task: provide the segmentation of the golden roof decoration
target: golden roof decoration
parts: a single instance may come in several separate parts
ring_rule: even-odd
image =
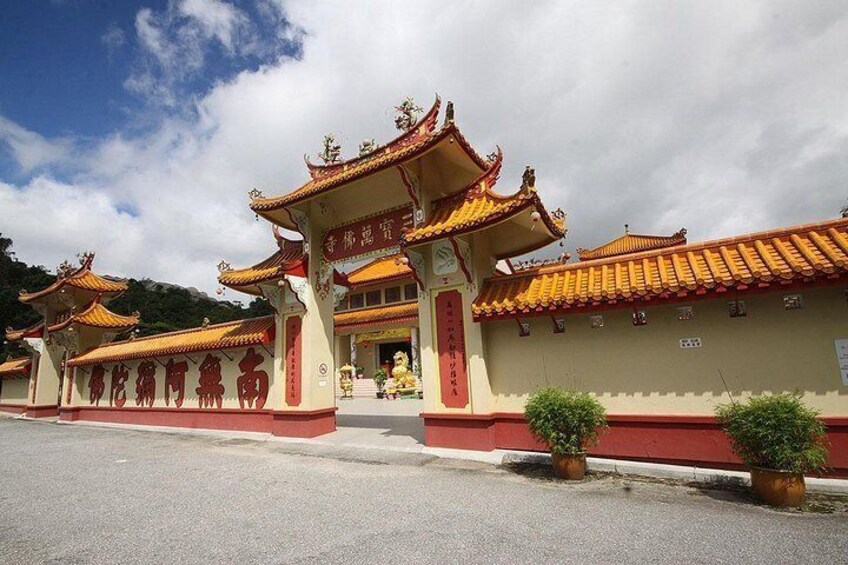
[[[359,327],[412,321],[418,319],[418,302],[411,302],[392,305],[387,305],[338,313],[334,314],[334,324],[337,331],[342,331]]]
[[[732,289],[743,290],[755,285],[759,286],[774,283],[806,282],[819,278],[845,277],[848,273],[848,218],[816,223],[628,255],[535,269],[487,279],[471,308],[476,321],[501,317],[571,311],[575,308],[600,306],[632,301],[679,297],[683,295],[703,296]]]
[[[445,139],[452,138],[470,157],[482,171],[487,169],[487,162],[481,158],[461,133],[453,120],[448,121],[439,129],[435,129],[441,100],[437,95],[434,105],[415,126],[392,141],[360,157],[325,165],[312,164],[307,159],[307,165],[312,179],[297,189],[285,195],[277,197],[260,197],[252,199],[250,207],[256,213],[268,212],[284,208],[335,188],[416,157]]]
[[[19,330],[16,330],[11,327],[6,327],[5,339],[10,342],[18,341],[24,338],[34,338],[42,336],[44,328],[44,321],[41,320],[30,326]]]
[[[287,240],[275,232],[278,248],[271,256],[250,267],[239,269],[233,269],[227,264],[227,269],[220,270],[218,277],[219,283],[234,289],[246,291],[245,287],[251,287],[261,283],[279,279],[295,270],[302,276],[305,274],[304,264],[305,258],[302,241]]]
[[[540,219],[552,234],[551,241],[561,237],[565,234],[564,216],[561,212],[549,213],[544,207],[535,189],[535,172],[528,167],[525,173],[522,185],[518,192],[512,195],[499,195],[491,189],[497,182],[504,159],[499,147],[497,154],[484,173],[458,193],[436,200],[432,203],[433,211],[425,223],[403,234],[401,238],[403,245],[416,245],[477,230],[492,224],[498,223],[523,211],[533,209],[532,216],[535,221]]]
[[[111,280],[95,274],[90,270],[94,257],[94,252],[86,252],[80,256],[81,266],[75,270],[64,268],[59,269],[60,273],[55,282],[42,290],[30,293],[24,290],[20,291],[19,301],[29,303],[59,291],[66,286],[107,295],[116,295],[124,292],[127,288],[126,282],[122,280]]]
[[[31,365],[31,358],[27,356],[13,359],[8,359],[0,365],[0,378],[4,377],[25,376],[29,376]]]
[[[584,261],[633,253],[687,244],[686,236],[687,230],[684,228],[669,236],[640,235],[630,233],[629,226],[625,223],[625,234],[605,244],[593,249],[577,248],[579,260]]]
[[[411,268],[404,262],[402,254],[393,254],[369,262],[353,270],[347,274],[347,280],[353,288],[358,287],[401,279],[412,278]]]
[[[144,359],[197,352],[236,348],[271,343],[274,336],[274,316],[263,317],[229,322],[156,335],[103,345],[88,351],[68,361],[68,366],[76,366]]]

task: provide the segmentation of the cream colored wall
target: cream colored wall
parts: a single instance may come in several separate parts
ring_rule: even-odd
[[[61,365],[65,351],[63,347],[54,342],[48,345],[42,342],[42,350],[37,369],[37,379],[31,379],[32,384],[36,387],[34,398],[29,404],[37,406],[57,406],[60,384],[62,376]]]
[[[2,381],[2,389],[0,389],[0,404],[28,405],[28,401],[30,386],[30,382],[28,378],[17,378],[11,379],[7,378]]]
[[[783,305],[784,292],[745,296],[748,317],[731,319],[727,313],[727,298],[689,303],[694,309],[694,319],[683,321],[677,319],[677,304],[644,308],[649,319],[646,326],[632,326],[630,310],[606,311],[603,328],[591,329],[588,314],[566,315],[566,332],[553,335],[550,317],[531,318],[531,336],[520,338],[515,320],[483,323],[495,412],[521,412],[528,394],[546,385],[587,391],[598,395],[611,414],[712,414],[716,405],[729,401],[720,374],[733,394],[741,398],[753,393],[805,390],[805,402],[828,416],[848,416],[848,387],[842,384],[833,340],[848,337],[848,306],[843,287],[802,291],[804,309],[787,311]],[[703,348],[681,349],[679,339],[701,337]]]
[[[211,352],[213,356],[220,357],[222,382],[225,389],[222,408],[239,409],[239,405],[236,382],[241,373],[238,364],[245,356],[247,349],[226,350],[232,361],[219,351]],[[185,361],[189,364],[186,374],[183,408],[199,408],[199,401],[196,389],[199,385],[199,366],[206,356],[206,352],[189,355],[196,363],[189,361],[183,356],[173,356],[174,362]],[[267,372],[269,376],[269,392],[264,409],[278,409],[282,404],[282,388],[275,383],[274,374],[274,357],[261,347],[254,347],[255,352],[265,357],[257,369]],[[76,369],[74,388],[74,406],[90,406],[90,393],[91,365]],[[161,364],[155,361],[156,392],[153,407],[175,408],[176,393],[170,392],[170,407],[165,402],[165,365],[172,356],[157,359]],[[130,370],[125,386],[127,402],[123,407],[136,407],[136,381],[141,361],[123,362]],[[101,407],[108,407],[113,363],[102,364],[106,370],[104,379],[105,391],[99,403]]]

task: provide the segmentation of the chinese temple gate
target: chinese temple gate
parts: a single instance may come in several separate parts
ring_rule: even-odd
[[[495,191],[504,157],[498,148],[482,158],[460,132],[451,102],[442,110],[439,98],[420,118],[409,100],[399,107],[399,136],[385,145],[363,143],[358,156],[344,161],[331,135],[326,137],[320,164],[306,163],[306,183],[278,197],[251,190],[250,209],[273,226],[268,258],[245,269],[219,263],[219,284],[269,300],[276,315],[109,343],[113,336],[130,331],[139,317],[112,314],[105,306],[126,284],[91,273],[92,255],[83,255],[79,269],[65,266],[52,286],[20,297],[43,315],[43,321],[29,329],[7,330],[7,339],[25,343],[32,355],[0,364],[0,409],[36,417],[60,414],[62,419],[262,431],[284,436],[313,437],[334,431],[339,367],[362,368],[368,377],[402,349],[417,386],[394,384],[398,390],[422,391],[426,445],[467,449],[543,449],[530,436],[522,411],[528,395],[546,385],[594,393],[608,409],[610,426],[593,455],[729,468],[739,464],[712,413],[730,390],[736,396],[800,390],[828,427],[832,473],[848,475],[848,217],[713,241],[690,243],[685,230],[663,236],[630,233],[591,249],[578,249],[578,260],[515,260],[565,237],[565,214],[543,206],[532,167],[527,167],[518,186]]]

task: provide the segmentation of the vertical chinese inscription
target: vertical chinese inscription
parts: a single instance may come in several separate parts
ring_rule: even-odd
[[[439,293],[435,300],[438,354],[441,399],[446,408],[465,408],[469,402],[462,306],[462,298],[460,292],[456,290]]]
[[[299,406],[301,401],[302,376],[301,372],[301,336],[302,318],[298,316],[291,316],[286,319],[285,334],[285,384],[286,388],[285,401],[288,406]]]
[[[175,362],[171,358],[166,365],[165,396],[165,401],[166,405],[170,405],[170,392],[176,393],[175,404],[178,409],[182,406],[185,394],[185,379],[188,368],[187,362],[183,361]]]

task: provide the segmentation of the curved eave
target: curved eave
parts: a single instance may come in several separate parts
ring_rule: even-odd
[[[0,378],[28,378],[30,375],[32,362],[30,357],[22,357],[20,358],[10,359],[1,364],[0,365]]]
[[[370,153],[336,163],[320,165],[306,161],[310,176],[314,179],[326,178],[340,173],[349,168],[363,164],[381,153],[394,152],[423,138],[432,134],[435,129],[441,102],[440,98],[437,94],[434,103],[429,111],[412,127],[389,142],[377,147]]]
[[[545,208],[536,194],[528,195],[521,194],[511,197],[502,197],[495,195],[500,198],[513,200],[508,207],[496,211],[490,214],[479,216],[458,225],[437,229],[430,233],[415,237],[402,236],[402,242],[405,247],[413,247],[430,243],[437,240],[465,235],[484,230],[492,230],[493,239],[504,239],[503,243],[493,244],[492,253],[498,259],[508,258],[537,250],[563,237],[566,232],[563,222],[554,218]],[[534,211],[539,212],[540,218],[539,222],[533,222],[529,215]],[[497,238],[499,234],[509,231],[514,232],[514,237]]]
[[[284,278],[285,275],[290,275],[303,277],[307,276],[306,261],[305,256],[300,259],[280,264],[273,268],[261,267],[267,260],[249,268],[222,272],[218,277],[219,283],[232,289],[250,294],[262,295],[258,285],[268,283],[275,283]]]
[[[413,160],[438,149],[442,143],[456,143],[479,170],[484,172],[488,167],[488,163],[478,155],[461,133],[454,122],[450,122],[438,131],[422,141],[399,150],[382,158],[378,156],[371,160],[337,175],[308,183],[295,191],[280,197],[253,199],[250,204],[251,210],[263,218],[287,229],[299,231],[296,223],[286,208],[300,204],[317,197],[331,192],[351,183]]]
[[[23,303],[31,303],[48,299],[53,294],[60,291],[66,286],[77,290],[114,297],[126,291],[127,285],[125,281],[111,281],[92,272],[87,267],[83,267],[76,272],[64,278],[59,279],[47,287],[39,291],[31,293],[23,291],[19,296],[19,300]]]
[[[337,334],[363,328],[379,327],[404,323],[414,322],[418,320],[418,308],[417,301],[388,306],[384,305],[376,307],[337,313],[334,316],[334,327]]]
[[[72,314],[69,318],[59,323],[48,327],[47,330],[50,333],[60,332],[72,326],[78,326],[91,328],[114,332],[121,332],[130,329],[139,323],[139,316],[123,316],[110,311],[97,301],[94,301],[90,306],[81,312]]]
[[[44,324],[43,320],[29,327],[18,330],[11,329],[7,329],[5,336],[7,341],[11,342],[18,341],[25,338],[38,338],[42,336],[44,329]]]

